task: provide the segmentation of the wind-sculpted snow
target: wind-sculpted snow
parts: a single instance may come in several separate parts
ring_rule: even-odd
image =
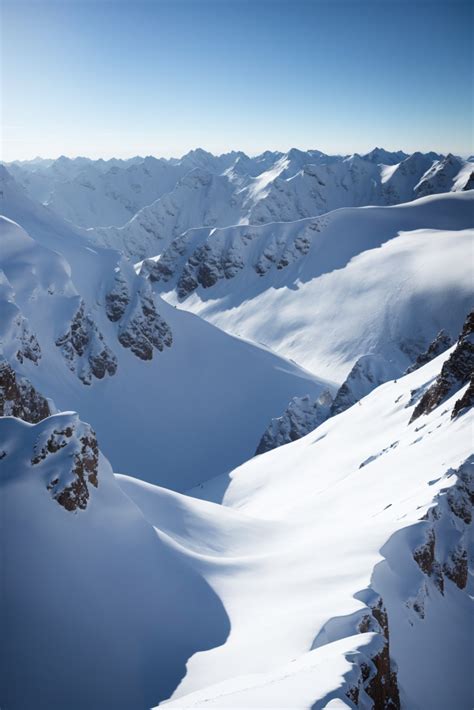
[[[245,567],[241,562],[229,574],[210,572],[229,613],[233,633],[222,647],[192,659],[185,679],[169,707],[309,707],[318,708],[348,706],[391,708],[402,707],[429,707],[433,710],[473,705],[472,687],[469,681],[472,553],[468,552],[472,533],[472,408],[452,421],[450,411],[467,386],[459,384],[448,400],[427,414],[422,424],[409,422],[414,406],[412,391],[429,386],[450,356],[447,352],[408,375],[378,387],[357,404],[329,419],[307,436],[255,458],[229,474],[210,481],[190,492],[204,500],[221,500],[225,508],[270,526],[266,537],[249,543],[252,554]]]
[[[323,217],[301,225],[301,229],[295,230],[293,225],[285,231],[284,225],[271,225],[263,237],[258,228],[247,227],[228,230],[193,230],[176,239],[158,260],[146,260],[142,263],[141,272],[153,282],[175,282],[178,299],[183,300],[200,287],[210,289],[222,280],[230,280],[238,276],[241,271],[250,267],[257,276],[262,276],[271,270],[280,271],[301,259],[309,252],[313,234],[322,230],[328,221]]]
[[[239,152],[216,156],[198,149],[179,159],[134,158],[128,161],[94,161],[83,158],[72,160],[63,157],[55,161],[38,161],[10,164],[8,168],[32,198],[51,208],[54,212],[77,226],[90,228],[89,235],[95,243],[118,249],[135,260],[161,253],[176,236],[191,228],[290,221],[316,216],[341,207],[399,204],[421,196],[454,190],[469,189],[473,169],[471,163],[450,154],[446,157],[433,153],[407,155],[401,151],[390,152],[377,148],[365,155],[339,156],[327,155],[316,150],[304,151],[293,149],[284,154],[268,151],[253,158]]]
[[[330,392],[326,391],[313,402],[309,396],[292,399],[284,413],[279,418],[274,418],[264,433],[255,454],[259,454],[303,437],[315,429],[327,419],[344,411],[358,402],[378,386],[401,374],[399,369],[379,355],[364,355],[358,359],[347,377],[333,397]]]
[[[173,693],[186,672],[186,663],[193,654],[224,642],[229,632],[229,621],[221,602],[199,572],[194,570],[191,556],[143,517],[134,503],[119,489],[107,460],[99,452],[94,432],[74,414],[62,413],[33,426],[12,418],[0,418],[0,485],[2,500],[2,532],[5,542],[1,558],[2,608],[0,703],[3,709],[16,710],[31,708],[87,710],[147,710]]]
[[[180,179],[170,192],[140,211],[126,224],[119,228],[102,228],[91,231],[91,237],[98,243],[120,249],[135,260],[163,253],[174,239],[178,238],[185,230],[204,226],[221,227],[238,224],[260,225],[275,222],[290,222],[323,214],[338,208],[371,205],[394,205],[427,195],[450,191],[464,190],[468,184],[473,165],[449,154],[446,158],[433,154],[413,153],[394,165],[391,158],[387,164],[377,164],[375,155],[371,157],[355,155],[345,158],[292,150],[288,154],[275,156],[275,161],[259,174],[248,164],[248,175],[242,174],[243,162],[242,156],[222,174],[216,174],[211,167],[196,168]]]
[[[136,274],[132,265],[116,251],[100,248],[92,249],[88,241],[47,209],[33,204],[10,177],[5,183],[6,203],[10,216],[29,226],[30,235],[8,219],[0,219],[0,266],[6,277],[0,296],[0,309],[9,316],[0,321],[2,357],[43,395],[51,398],[60,410],[74,410],[91,423],[114,467],[181,490],[238,465],[254,453],[258,441],[271,418],[280,414],[292,397],[307,394],[315,398],[327,383],[262,348],[229,336],[192,315],[174,309],[157,296],[150,281]],[[32,324],[40,355],[34,363],[27,357],[29,342],[24,330]],[[239,436],[233,436],[238,424]],[[22,353],[22,364],[16,354]]]
[[[398,206],[340,209],[318,218],[289,223],[278,223],[255,227],[242,226],[211,230],[193,230],[175,240],[160,258],[144,262],[143,269],[154,280],[154,289],[171,303],[182,306],[226,330],[267,346],[330,380],[342,383],[358,358],[368,353],[381,356],[401,372],[405,371],[443,328],[451,338],[456,338],[467,311],[472,307],[471,249],[474,221],[473,191],[431,196]],[[212,273],[213,279],[199,283],[200,269]],[[294,247],[303,236],[308,240],[303,253]],[[230,253],[234,270],[226,276],[225,266]],[[286,251],[291,258],[280,261]],[[264,268],[256,270],[256,264],[264,264]]]

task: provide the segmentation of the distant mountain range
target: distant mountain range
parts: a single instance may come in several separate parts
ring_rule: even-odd
[[[392,205],[436,193],[469,189],[473,187],[474,164],[452,155],[392,152],[377,148],[365,155],[331,156],[316,150],[302,151],[293,149],[284,154],[267,151],[255,157],[236,152],[215,156],[201,149],[194,150],[179,159],[135,158],[128,160],[90,160],[86,158],[47,160],[11,163],[7,167],[29,196],[45,205],[76,226],[93,229],[88,236],[96,243],[118,249],[135,260],[160,254],[176,236],[193,227],[222,227],[239,224],[261,224],[313,217],[341,207],[354,207],[368,205]]]

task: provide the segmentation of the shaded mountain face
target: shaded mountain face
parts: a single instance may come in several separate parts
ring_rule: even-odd
[[[223,329],[262,343],[311,370],[341,384],[359,357],[369,353],[380,356],[393,365],[398,374],[405,371],[429,345],[443,327],[450,338],[455,338],[472,303],[471,245],[473,221],[473,192],[461,192],[430,196],[399,206],[344,209],[311,219],[259,226],[239,226],[222,229],[196,229],[176,238],[159,259],[143,261],[141,272],[149,278],[155,291],[168,301],[197,314]]]
[[[238,152],[215,156],[198,148],[179,159],[136,158],[129,161],[111,161],[61,158],[55,161],[17,162],[8,166],[12,174],[34,200],[46,205],[57,214],[77,226],[90,229],[89,237],[97,244],[119,249],[135,261],[162,253],[173,239],[188,229],[204,226],[223,227],[235,224],[260,224],[301,219],[322,214],[341,207],[396,204],[427,195],[454,190],[468,189],[473,164],[451,155],[391,152],[376,148],[366,155],[330,156],[316,150],[302,151],[293,149],[284,154],[268,151],[254,158]]]
[[[0,218],[0,487],[3,540],[1,566],[0,706],[12,710],[39,707],[51,710],[145,710],[168,701],[169,708],[304,708],[466,708],[471,706],[472,531],[474,492],[472,444],[473,366],[472,261],[473,194],[468,190],[471,169],[453,156],[389,153],[382,149],[343,158],[294,149],[284,154],[214,156],[199,149],[178,160],[92,161],[66,158],[11,168],[29,173],[33,182],[22,187],[6,169],[0,169],[5,217]],[[117,224],[87,232],[60,217],[65,209],[88,218],[117,216]],[[170,177],[173,187],[121,228],[121,219]],[[122,252],[97,244],[98,236],[132,254],[146,255],[157,241],[164,251],[134,268]],[[55,187],[44,200],[27,193]],[[339,209],[343,194],[359,206]],[[216,228],[227,220],[256,223]]]
[[[472,509],[474,488],[473,461],[469,453],[472,410],[453,421],[448,414],[467,386],[454,383],[448,399],[425,415],[424,428],[409,421],[416,405],[412,392],[427,390],[452,357],[445,352],[414,372],[376,389],[365,398],[363,407],[353,406],[321,424],[316,432],[253,459],[226,476],[222,506],[210,502],[222,487],[222,478],[210,480],[195,491],[203,500],[186,496],[125,476],[114,476],[91,427],[71,413],[60,413],[32,425],[11,417],[0,417],[0,484],[9,543],[2,558],[4,628],[0,642],[2,706],[17,710],[35,703],[50,708],[149,708],[170,697],[169,707],[222,707],[222,697],[230,708],[277,706],[280,697],[289,697],[295,707],[324,707],[331,701],[362,703],[367,707],[394,708],[428,702],[433,710],[445,710],[453,696],[460,708],[469,704],[470,596]],[[432,670],[441,666],[449,671],[449,678]],[[81,667],[81,681],[76,689],[77,667]],[[469,337],[470,320],[461,338]]]
[[[453,420],[449,413],[468,390],[468,384],[455,383],[447,399],[418,420],[410,423],[417,401],[415,393],[427,390],[452,357],[447,351],[410,374],[376,387],[363,401],[328,419],[306,436],[256,457],[229,474],[191,491],[202,500],[221,501],[224,507],[254,520],[264,519],[271,527],[265,545],[255,547],[254,572],[266,594],[256,611],[257,590],[245,601],[252,573],[242,571],[242,587],[222,587],[227,607],[236,609],[232,622],[232,634],[219,654],[208,654],[211,671],[204,656],[193,661],[185,682],[169,707],[188,708],[203,702],[219,709],[224,694],[228,708],[278,706],[278,698],[290,696],[295,707],[326,707],[330,701],[352,703],[360,700],[367,707],[398,707],[398,696],[408,707],[426,705],[441,710],[453,701],[461,707],[469,705],[471,691],[463,676],[469,664],[470,633],[464,626],[471,614],[470,588],[472,516],[474,485],[471,435],[472,407]],[[292,591],[298,595],[298,609],[287,616],[280,613]],[[256,677],[251,669],[259,654],[267,657]],[[251,615],[252,638],[259,637],[258,651],[251,647],[247,615]],[[440,665],[449,669],[449,683],[432,671]],[[206,688],[200,686],[198,677],[206,673]],[[228,666],[239,662],[239,677]],[[432,643],[442,633],[443,643]],[[289,638],[294,645],[287,654]],[[309,640],[308,624],[314,631]]]
[[[260,454],[301,438],[314,430],[330,417],[336,416],[357,403],[361,406],[361,400],[381,384],[395,379],[402,374],[399,368],[379,355],[369,354],[359,358],[333,398],[329,392],[325,392],[314,401],[309,396],[292,399],[285,411],[280,417],[273,419],[264,433],[255,454]],[[411,421],[435,408],[453,392],[469,382],[469,386],[455,403],[451,415],[453,419],[474,405],[474,361],[472,343],[474,316],[472,311],[466,319],[454,350],[444,364],[441,372],[436,380],[426,392],[418,393],[413,391],[412,398],[423,395],[413,412]],[[446,351],[452,344],[451,339],[445,331],[441,330],[425,352],[421,353],[404,374],[412,373],[433,360]]]
[[[145,710],[171,695],[185,674],[187,660],[195,653],[223,643],[229,632],[228,618],[222,604],[200,573],[193,570],[185,554],[160,536],[118,486],[108,461],[100,453],[95,433],[73,413],[61,413],[32,426],[11,417],[0,417],[0,489],[2,500],[2,530],[8,542],[2,554],[2,618],[0,700],[2,706],[14,710],[31,707],[103,710],[108,707]]]
[[[131,264],[115,251],[101,248],[91,249],[88,241],[47,209],[33,203],[8,175],[4,181],[5,205],[11,217],[28,226],[29,233],[7,218],[0,219],[0,353],[20,379],[26,377],[35,389],[51,399],[61,411],[78,410],[91,424],[114,467],[183,490],[240,463],[253,454],[261,434],[271,418],[281,412],[292,397],[309,393],[315,397],[327,385],[315,376],[257,346],[232,337],[191,315],[173,308],[155,293],[149,280],[136,274]]]
[[[462,398],[456,402],[452,412],[453,417],[457,416],[462,410],[469,407],[472,397],[472,382],[474,375],[474,311],[470,312],[465,322],[459,338],[453,351],[445,362],[441,371],[435,381],[422,395],[412,414],[411,422],[415,420],[423,414],[427,414],[444,402],[458,390],[469,382],[470,386]]]

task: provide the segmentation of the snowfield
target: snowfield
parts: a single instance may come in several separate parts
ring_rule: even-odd
[[[323,377],[342,382],[357,359],[364,354],[378,353],[402,373],[443,327],[454,338],[472,304],[472,245],[474,222],[474,191],[428,197],[396,207],[343,209],[313,220],[249,228],[238,227],[222,230],[194,230],[181,238],[155,263],[146,261],[141,271],[148,273],[156,291],[170,302],[195,313],[227,331],[261,343]],[[233,272],[227,265],[233,259]]]
[[[1,306],[12,312],[0,345],[6,358],[42,392],[46,393],[60,410],[75,410],[94,427],[115,470],[124,471],[181,491],[216,474],[227,471],[252,456],[271,417],[279,415],[293,395],[316,395],[331,384],[254,344],[230,336],[193,315],[179,311],[152,294],[147,280],[136,276],[130,263],[117,252],[101,248],[92,249],[43,207],[34,205],[8,182],[4,185],[10,216],[29,227],[29,235],[10,220],[0,219],[0,236],[3,246],[0,264],[8,288]],[[20,342],[25,350],[24,328],[37,342],[38,358],[16,357]]]
[[[188,497],[124,476],[112,477],[108,463],[100,457],[97,489],[92,487],[87,509],[69,513],[58,504],[47,485],[65,460],[71,443],[42,457],[38,444],[51,432],[73,428],[76,439],[84,432],[75,415],[58,415],[32,426],[7,417],[0,421],[3,455],[1,462],[3,496],[10,543],[6,551],[6,633],[2,636],[6,673],[3,695],[13,709],[44,700],[49,707],[59,707],[77,670],[72,658],[85,670],[76,695],[68,696],[68,707],[148,707],[149,699],[172,695],[169,707],[242,707],[322,708],[338,698],[352,708],[350,690],[357,687],[368,708],[372,704],[364,689],[364,667],[373,678],[385,643],[377,608],[388,618],[390,653],[403,708],[469,708],[473,696],[468,678],[472,643],[468,621],[472,612],[472,578],[460,589],[463,579],[452,572],[453,555],[471,544],[470,506],[465,507],[465,492],[472,484],[472,411],[452,421],[450,414],[455,401],[463,394],[465,386],[427,416],[409,424],[416,397],[439,372],[446,353],[414,373],[378,388],[356,405],[325,423],[303,439],[265,454],[192,492],[204,500]],[[432,564],[417,553],[436,534]],[[33,580],[41,575],[41,594]],[[44,683],[54,671],[55,684]]]
[[[317,151],[211,154],[199,149],[177,159],[90,160],[61,158],[0,165],[0,517],[0,705],[3,710],[149,710],[153,708],[235,710],[470,710],[474,706],[473,665],[474,534],[473,511],[474,300],[473,296],[474,164],[451,155],[392,152],[377,148],[365,155],[329,156]]]

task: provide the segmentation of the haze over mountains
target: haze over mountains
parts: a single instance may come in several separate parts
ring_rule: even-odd
[[[216,157],[198,148],[179,159],[90,160],[86,158],[17,162],[0,166],[0,481],[4,538],[1,603],[5,621],[0,642],[0,704],[3,709],[148,710],[155,706],[174,708],[424,710],[469,710],[474,699],[470,679],[473,582],[473,475],[474,333],[473,300],[474,164],[453,155],[390,152],[377,148],[365,155],[328,156],[318,151],[266,152],[254,158],[237,151]]]

